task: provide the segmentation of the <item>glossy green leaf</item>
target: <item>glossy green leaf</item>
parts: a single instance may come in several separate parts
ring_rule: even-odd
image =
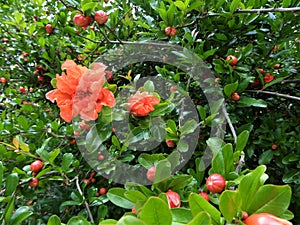
[[[63,156],[62,163],[62,167],[63,171],[67,173],[73,170],[73,169],[70,168],[71,165],[74,157],[72,153],[65,153]]]
[[[256,193],[252,202],[252,203],[248,209],[247,213],[254,214],[261,213],[263,212],[272,214],[281,217],[288,208],[290,203],[291,197],[292,192],[290,186],[287,185],[279,186],[268,184],[259,188],[259,189]]]
[[[212,222],[213,225],[218,225],[220,224],[221,216],[220,212],[212,205],[208,202],[202,197],[195,193],[191,193],[189,197],[189,205],[193,216],[198,216],[196,215],[202,212],[206,212],[211,218]]]
[[[52,215],[49,219],[47,225],[61,225],[61,223],[60,218],[56,215]]]
[[[17,225],[22,224],[23,221],[27,219],[27,218],[33,214],[34,213],[30,211],[30,207],[26,206],[23,206],[19,208],[15,211],[10,219],[8,224],[11,225]]]
[[[173,224],[175,223],[177,225],[181,224],[183,225],[187,224],[193,219],[193,215],[191,213],[190,209],[184,208],[172,208],[171,210],[172,214],[172,218]]]
[[[16,190],[19,180],[18,174],[14,173],[11,173],[13,174],[8,175],[6,179],[5,190],[4,194],[5,196],[9,196],[13,194],[12,193]]]
[[[205,225],[211,225],[212,223],[211,219],[208,213],[204,212],[201,212],[195,216],[192,221],[187,224],[190,225],[200,225],[198,224]]]
[[[131,208],[135,205],[125,197],[126,190],[122,188],[112,188],[108,190],[107,196],[110,201],[116,205],[126,209],[133,209]]]
[[[237,81],[234,83],[228,84],[224,86],[224,92],[227,97],[229,97],[237,90],[238,86],[238,81]]]
[[[120,219],[117,223],[117,225],[148,225],[141,220],[133,216],[127,215],[129,216],[125,216]]]
[[[169,185],[169,187],[167,188],[174,190],[178,190],[182,189],[187,186],[192,182],[192,176],[186,175],[179,175],[175,177],[174,178]]]
[[[103,221],[102,221],[98,224],[101,225],[115,225],[119,222],[113,219],[108,219]]]
[[[265,100],[259,99],[258,99],[247,97],[242,96],[240,100],[238,101],[238,105],[244,107],[248,107],[252,106],[256,107],[260,107],[264,108],[267,107],[267,102],[263,101]]]
[[[233,191],[227,190],[223,192],[220,197],[220,202],[219,204],[220,210],[225,219],[230,223],[237,214],[237,212],[241,210],[241,200],[239,199],[239,195],[237,191]]]
[[[142,210],[139,215],[141,220],[142,220],[148,225],[148,224],[157,225],[171,225],[172,223],[172,214],[170,209],[166,202],[165,202],[161,199],[157,197],[150,197],[143,207]]]
[[[234,170],[233,161],[234,157],[233,156],[233,148],[231,144],[230,143],[225,145],[224,145],[221,151],[217,153],[217,155],[213,158],[212,163],[213,174],[214,173],[218,173],[225,177],[225,179],[228,178],[228,174]]]
[[[241,0],[233,0],[230,5],[230,12],[232,13],[238,8],[240,3],[241,3]]]
[[[242,210],[248,212],[248,211],[251,206],[257,191],[264,184],[261,182],[261,178],[265,171],[266,171],[266,167],[263,165],[261,165],[251,172],[244,177],[240,182],[238,189],[240,197],[242,200],[242,204],[241,206]]]
[[[272,160],[273,156],[273,152],[272,150],[268,150],[264,152],[259,156],[259,161],[258,161],[260,165],[268,163]]]
[[[241,152],[242,151],[243,151],[246,146],[248,142],[249,135],[249,131],[246,130],[244,131],[238,135],[237,139],[236,148],[235,146],[235,151]]]
[[[3,169],[4,169],[2,161],[0,161],[0,187],[2,187],[3,173]]]
[[[82,217],[78,216],[74,216],[76,217],[72,217],[68,222],[67,225],[91,225],[91,223],[87,221],[87,220]]]
[[[138,201],[145,201],[147,200],[147,196],[145,196],[142,192],[135,190],[127,190],[124,194],[125,197],[130,201],[136,203]]]

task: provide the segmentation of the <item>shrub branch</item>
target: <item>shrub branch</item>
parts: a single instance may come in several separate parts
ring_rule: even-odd
[[[240,9],[238,9],[234,12],[237,13],[260,13],[277,12],[295,12],[300,11],[300,7],[293,7],[289,8],[272,8],[256,9],[244,9],[246,10]]]
[[[292,96],[287,94],[283,94],[276,92],[267,91],[259,90],[245,90],[246,92],[250,92],[260,94],[260,93],[263,94],[267,94],[276,96],[280,97],[287,98],[300,101],[300,97]]]

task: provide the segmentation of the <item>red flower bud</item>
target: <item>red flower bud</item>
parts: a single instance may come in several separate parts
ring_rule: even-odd
[[[180,195],[177,193],[171,190],[168,190],[166,193],[168,201],[169,207],[172,208],[179,208],[181,205]]]
[[[292,225],[292,223],[284,219],[279,218],[271,214],[267,213],[260,213],[258,214],[254,214],[250,216],[246,219],[243,222],[247,225]]]
[[[211,192],[214,193],[219,193],[223,191],[226,185],[226,182],[222,175],[218,174],[213,174],[209,176],[206,182],[207,189]]]

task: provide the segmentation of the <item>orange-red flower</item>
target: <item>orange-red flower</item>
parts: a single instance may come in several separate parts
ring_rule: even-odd
[[[266,73],[264,77],[264,82],[267,83],[271,82],[274,78],[275,77],[269,74],[271,73]]]
[[[78,65],[73,60],[67,60],[62,66],[62,70],[67,70],[60,75],[62,76],[56,75],[57,83],[57,89],[51,91],[46,94],[46,98],[53,102],[56,101],[58,106],[60,109],[60,116],[67,122],[71,122],[73,116],[78,116],[79,114],[81,118],[88,121],[97,119],[98,113],[102,110],[102,106],[115,106],[115,100],[113,94],[106,88],[102,88],[105,81],[105,72],[106,66],[100,63],[94,63],[94,64],[91,70]]]
[[[138,91],[137,93],[131,96],[130,97],[128,101],[128,108],[131,114],[135,116],[146,116],[155,109],[154,106],[160,102],[160,99],[151,94],[150,94],[146,92],[140,92]]]

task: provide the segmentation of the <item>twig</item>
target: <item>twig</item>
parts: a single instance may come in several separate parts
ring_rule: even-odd
[[[245,90],[246,92],[250,92],[259,94],[261,94],[259,93],[272,95],[280,97],[287,98],[300,101],[300,97],[292,96],[287,94],[283,94],[275,92],[268,91],[258,90]]]
[[[52,132],[51,132],[48,128],[47,133],[57,138],[66,138],[66,136],[62,135],[58,135]]]
[[[237,142],[237,136],[234,128],[230,118],[227,112],[224,103],[222,106],[222,110],[223,112],[227,122],[230,128],[232,135],[234,139],[234,144],[238,143]]]
[[[92,223],[94,223],[94,220],[91,212],[89,206],[88,202],[85,200],[84,200],[87,211],[89,216]],[[74,177],[76,178],[75,180],[77,189],[81,196],[83,196],[83,193],[80,187],[78,176]]]
[[[81,12],[82,13],[84,12],[80,9],[79,9],[75,6],[73,6],[64,2],[63,0],[58,0],[67,8],[72,8]]]
[[[242,167],[243,166],[245,162],[245,158],[244,151],[242,151],[241,153],[240,160],[239,158],[238,164],[235,170],[236,173],[239,173],[241,171]]]
[[[277,12],[295,12],[300,11],[300,7],[292,7],[290,8],[273,8],[257,9],[244,9],[246,10],[238,9],[234,12],[236,13],[260,13]]]

